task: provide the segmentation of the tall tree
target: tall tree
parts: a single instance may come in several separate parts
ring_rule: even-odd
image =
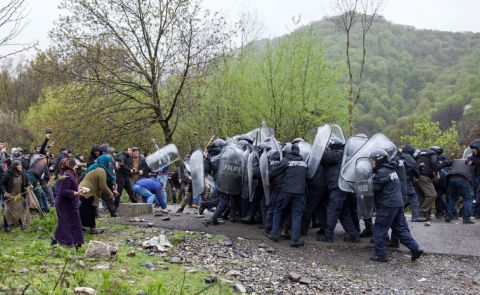
[[[25,25],[24,19],[26,15],[25,10],[25,0],[4,0],[0,2],[0,48],[8,48],[0,54],[0,60],[12,55],[31,49],[37,44],[34,43],[12,44],[12,42],[23,30],[26,24]],[[10,47],[15,49],[9,50]]]
[[[171,142],[178,123],[178,106],[188,98],[189,91],[203,76],[210,65],[221,57],[230,34],[224,30],[225,24],[223,18],[202,9],[200,0],[64,0],[60,6],[69,13],[61,18],[58,25],[51,35],[58,45],[56,49],[67,58],[73,58],[72,74],[80,82],[104,87],[103,105],[100,111],[109,113],[134,111],[134,115],[129,117],[121,125],[108,127],[121,130],[124,134],[133,133],[140,128],[148,127],[159,123],[166,143]]]
[[[364,70],[365,66],[367,49],[366,44],[366,37],[371,28],[373,23],[382,4],[383,0],[335,0],[335,6],[334,8],[336,16],[330,18],[337,28],[341,30],[345,35],[345,52],[348,74],[348,86],[346,91],[348,100],[348,126],[350,134],[353,135],[354,131],[354,110],[361,97],[362,89],[362,84],[364,77]],[[354,73],[352,65],[351,44],[351,39],[354,25],[359,22],[361,26],[362,54],[358,74]],[[353,89],[356,80],[356,90]]]

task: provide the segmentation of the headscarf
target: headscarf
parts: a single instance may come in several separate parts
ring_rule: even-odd
[[[115,175],[112,174],[110,170],[110,163],[114,161],[113,160],[112,156],[108,155],[102,155],[97,158],[95,163],[89,166],[86,172],[87,173],[97,168],[101,168],[104,169],[107,175],[107,182],[112,184],[115,183],[116,179]]]
[[[61,160],[60,165],[60,170],[61,172],[70,171],[75,175],[75,171],[74,169],[75,165],[75,161],[73,159],[69,158],[65,158]]]

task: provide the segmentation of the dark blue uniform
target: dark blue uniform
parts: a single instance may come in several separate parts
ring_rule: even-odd
[[[411,206],[412,217],[412,221],[416,221],[419,217],[419,212],[420,204],[418,195],[417,195],[414,183],[415,179],[419,177],[419,170],[418,165],[413,156],[415,152],[415,148],[409,145],[405,145],[402,151],[402,156],[406,174],[407,188],[404,207]]]
[[[282,183],[282,179],[281,175],[274,176],[270,175],[270,203],[267,207],[266,213],[264,218],[262,213],[264,232],[268,234],[271,230],[273,221],[274,209],[281,187]],[[276,157],[272,157],[269,162],[269,170],[275,170],[280,164],[279,155]]]
[[[350,199],[353,195],[343,191],[338,188],[338,180],[340,172],[343,155],[343,149],[338,149],[334,150],[326,150],[324,154],[321,162],[324,166],[327,179],[327,183],[329,194],[329,199],[327,207],[327,216],[324,241],[333,242],[334,232],[338,219],[348,236],[348,239],[353,241],[358,239],[359,235],[359,230],[354,224],[350,210]]]
[[[418,253],[420,250],[418,245],[411,235],[404,216],[400,181],[398,175],[395,170],[396,166],[395,163],[386,163],[375,169],[373,180],[373,184],[375,197],[376,217],[374,227],[373,236],[375,247],[375,256],[385,259],[387,255],[386,250],[388,238],[388,232],[391,227],[395,236],[403,244],[410,249],[412,253]]]
[[[304,213],[302,219],[302,234],[307,235],[310,225],[311,221],[315,218],[315,213],[319,212],[319,222],[321,228],[325,229],[326,225],[326,209],[328,202],[328,196],[327,181],[326,177],[325,168],[320,164],[318,168],[316,173],[313,178],[307,180],[307,184],[308,188],[306,204]]]
[[[274,238],[278,237],[281,227],[283,211],[290,205],[292,227],[291,236],[292,242],[299,242],[301,227],[302,216],[305,204],[305,196],[306,176],[307,164],[300,155],[297,146],[293,144],[291,153],[287,153],[277,166],[271,169],[271,176],[276,177],[282,174],[282,183],[280,188],[280,192],[276,198],[274,209],[272,228],[270,236]]]

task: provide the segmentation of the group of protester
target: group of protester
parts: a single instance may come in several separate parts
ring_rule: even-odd
[[[112,217],[116,217],[121,195],[124,189],[132,202],[158,203],[161,208],[166,209],[166,197],[165,186],[168,170],[154,173],[147,166],[144,158],[136,147],[127,148],[122,152],[117,154],[115,150],[106,144],[94,145],[86,162],[81,154],[74,155],[68,147],[60,147],[60,154],[56,158],[51,152],[53,145],[49,143],[51,133],[47,131],[43,144],[30,153],[28,149],[12,148],[10,154],[7,153],[5,142],[0,142],[0,196],[4,210],[3,219],[3,227],[6,232],[10,231],[13,226],[19,226],[23,230],[29,222],[31,209],[36,210],[43,214],[48,214],[51,207],[55,207],[58,220],[58,226],[52,238],[52,244],[58,244],[69,247],[79,247],[84,243],[83,232],[87,231],[91,234],[102,234],[102,229],[97,228],[96,223],[99,205],[101,201]],[[145,192],[144,186],[149,187],[149,191]]]
[[[272,137],[261,140],[246,134],[228,140],[216,139],[201,154],[201,162],[192,160],[193,155],[187,155],[174,171],[170,172],[173,161],[153,171],[137,148],[129,147],[119,153],[106,144],[92,146],[87,162],[80,154],[75,155],[66,147],[61,148],[59,157],[54,157],[49,150],[50,133],[46,132],[44,143],[31,153],[26,149],[14,148],[7,154],[5,143],[0,141],[0,193],[4,209],[3,225],[6,232],[16,225],[24,228],[28,223],[26,217],[30,208],[50,212],[50,206],[54,206],[58,217],[58,224],[51,243],[69,247],[80,247],[83,243],[83,231],[98,235],[103,231],[96,226],[99,204],[103,203],[112,216],[116,216],[122,193],[126,192],[131,203],[142,202],[158,206],[163,213],[167,213],[167,187],[169,187],[173,201],[183,200],[177,213],[181,213],[187,205],[199,204],[199,215],[210,209],[214,214],[204,223],[215,225],[225,221],[258,224],[269,239],[277,243],[280,237],[291,239],[290,245],[297,248],[305,244],[300,238],[312,228],[318,228],[317,240],[330,243],[334,242],[334,230],[339,219],[346,234],[345,241],[354,243],[363,237],[372,237],[375,247],[375,255],[371,259],[377,261],[387,261],[386,247],[398,247],[401,242],[411,250],[413,262],[424,253],[411,235],[404,214],[404,208],[410,207],[413,222],[424,222],[430,220],[433,208],[436,218],[444,218],[448,222],[462,216],[464,225],[474,223],[472,216],[480,218],[479,201],[473,213],[472,189],[478,200],[480,196],[480,138],[470,144],[471,154],[462,159],[453,160],[437,146],[419,150],[407,144],[399,151],[393,144],[365,144],[369,139],[364,135],[356,135],[347,140],[330,135],[325,146],[320,150],[299,137],[290,143],[280,144]],[[363,184],[367,191],[372,190],[372,208],[366,203],[361,206],[357,189],[345,189],[343,172],[358,151],[363,151],[371,166],[371,177]],[[200,193],[193,194],[198,183],[199,168],[203,179]],[[461,196],[463,202],[459,213],[457,202]],[[375,210],[375,223],[370,214],[364,212]],[[362,142],[357,148],[352,142]],[[361,218],[364,224],[362,232],[360,225]]]

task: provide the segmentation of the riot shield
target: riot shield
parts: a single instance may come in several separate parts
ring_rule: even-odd
[[[226,145],[234,145],[236,142],[233,138],[229,137],[227,137],[226,140]]]
[[[373,178],[373,168],[369,159],[370,158],[357,158],[355,165],[355,170],[356,180],[354,184],[354,188],[356,196],[357,202],[357,209],[359,218],[365,219],[372,218],[374,211],[374,203]]]
[[[219,162],[219,167],[217,173],[216,182],[216,186],[217,190],[226,194],[235,195],[240,194],[242,189],[243,163],[243,159],[242,157],[243,151],[234,147],[228,146],[221,156]]]
[[[255,187],[253,179],[253,167],[255,156],[255,152],[252,151],[249,155],[248,157],[247,164],[247,171],[248,191],[248,196],[250,201],[254,200],[253,199],[253,195],[255,190]]]
[[[39,154],[35,154],[31,155],[31,156],[29,160],[30,164],[29,165],[30,167],[33,166],[34,163],[41,159],[42,159],[43,155]]]
[[[146,157],[146,162],[148,166],[153,172],[157,172],[167,166],[178,160],[179,160],[179,156],[177,147],[173,144],[168,144],[155,152]]]
[[[368,138],[363,136],[353,136],[349,138],[348,138],[345,144],[343,157],[342,160],[342,168],[350,159],[368,140]],[[338,185],[341,190],[347,192],[352,192],[355,190],[354,189],[351,184],[345,181],[341,175],[340,176],[338,180]]]
[[[304,161],[308,161],[309,156],[311,152],[312,148],[311,144],[307,142],[303,141],[302,142],[298,142],[299,151]]]
[[[472,149],[469,147],[468,147],[464,150],[462,158],[465,159],[466,159],[471,156],[472,156]]]
[[[390,148],[395,147],[392,153],[396,154],[396,148],[392,141],[387,137],[383,134],[378,133],[371,137],[346,163],[342,166],[340,176],[345,181],[349,183],[352,188],[348,188],[347,186],[343,185],[340,189],[347,192],[354,192],[353,185],[356,181],[355,167],[357,159],[362,158],[368,158],[370,154],[374,149],[383,148]]]
[[[247,199],[249,198],[249,186],[248,167],[248,161],[250,153],[251,153],[249,149],[247,148],[248,149],[244,151],[242,155],[243,161],[243,168],[242,187],[242,198]]]
[[[269,174],[269,170],[268,172],[269,165],[268,154],[266,150],[265,149],[260,157],[259,163],[259,167],[262,180],[263,189],[264,191],[265,201],[267,206],[269,205],[270,197],[270,193]]]
[[[331,126],[330,124],[332,136],[334,136],[338,138],[344,143],[346,142],[345,139],[342,128],[338,125],[336,124],[332,124]]]
[[[311,150],[308,161],[307,174],[307,178],[313,178],[316,173],[321,160],[323,156],[325,150],[328,145],[329,140],[332,133],[332,129],[330,125],[326,124],[318,128]]]
[[[183,161],[184,171],[184,176],[187,178],[191,177],[191,170],[190,163],[190,159],[186,159]]]
[[[265,121],[262,121],[262,125],[260,129],[261,140],[263,141],[267,138],[272,137],[275,135],[274,130],[273,128],[267,126]]]
[[[203,192],[205,184],[204,171],[204,159],[203,154],[201,150],[197,150],[193,152],[190,158],[190,164],[192,183],[192,191],[193,197],[197,197]]]

